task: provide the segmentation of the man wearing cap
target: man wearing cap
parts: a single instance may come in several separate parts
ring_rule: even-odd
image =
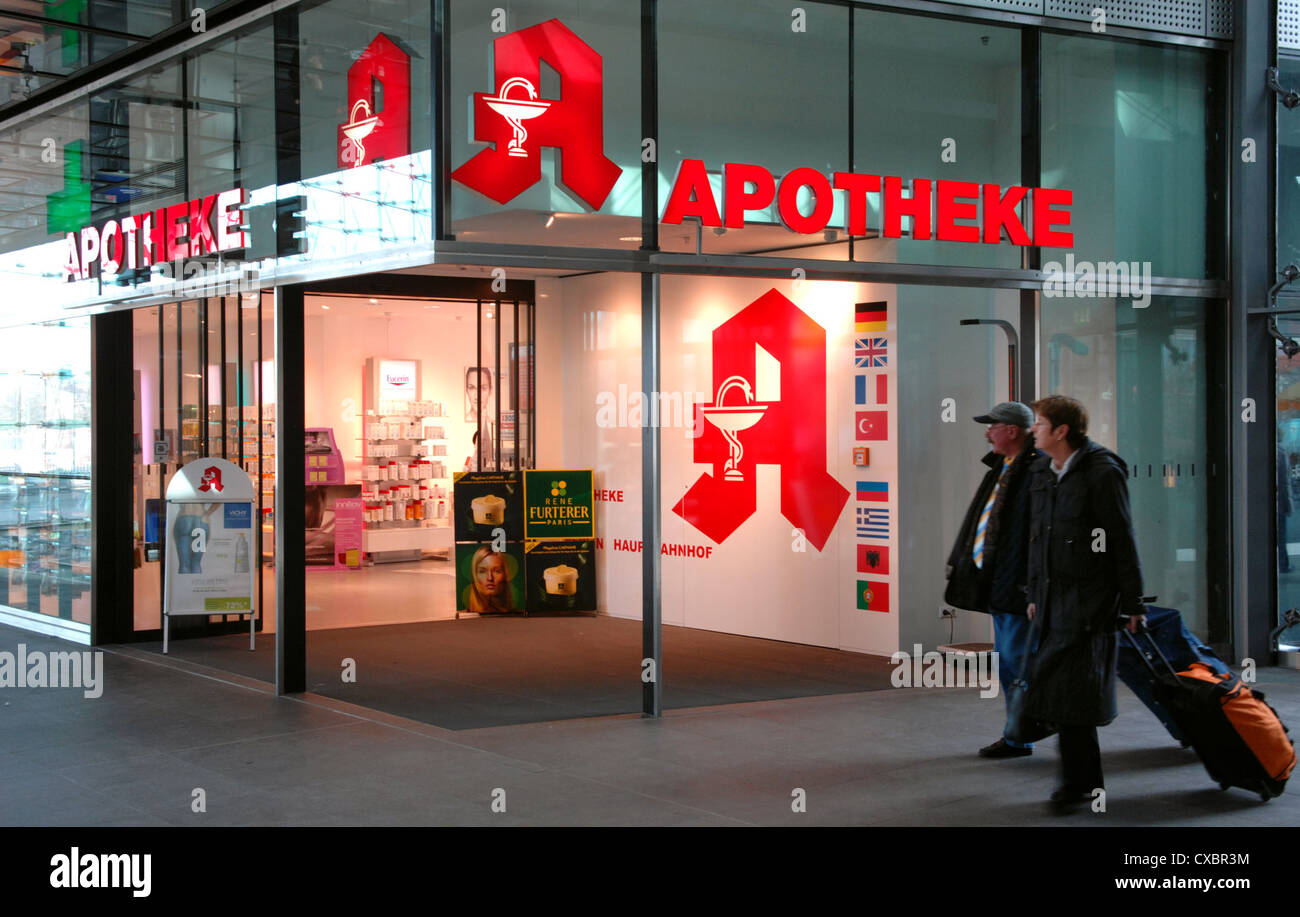
[[[999,663],[999,678],[1003,694],[1022,673],[1027,647],[1027,548],[1030,508],[1027,472],[1030,464],[1040,456],[1028,431],[1035,419],[1030,408],[1018,402],[1005,402],[973,420],[986,425],[985,438],[993,448],[981,461],[990,468],[971,502],[948,561],[948,583],[944,599],[951,606],[993,614],[995,650]],[[981,757],[1000,759],[1031,755],[1032,745],[1018,745],[1004,737],[978,751]]]

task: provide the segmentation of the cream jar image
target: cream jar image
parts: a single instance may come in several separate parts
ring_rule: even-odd
[[[492,494],[471,499],[471,510],[474,523],[484,525],[501,525],[504,521],[505,500]]]
[[[576,591],[578,575],[577,569],[567,565],[562,564],[544,570],[543,576],[547,593],[553,595],[575,595]]]

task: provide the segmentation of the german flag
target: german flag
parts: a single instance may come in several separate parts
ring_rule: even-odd
[[[875,302],[873,303],[860,303],[855,305],[855,332],[883,332],[887,330],[887,302]]]

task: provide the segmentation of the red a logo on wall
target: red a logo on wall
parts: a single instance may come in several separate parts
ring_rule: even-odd
[[[410,109],[411,103],[410,56],[385,34],[379,34],[348,70],[347,100],[349,120],[338,127],[338,164],[342,167],[358,167],[380,160],[390,160],[410,154]]]
[[[703,474],[672,510],[716,542],[722,542],[756,511],[756,465],[773,464],[781,466],[780,511],[818,550],[822,550],[850,493],[826,471],[826,331],[815,321],[774,288],[713,331],[713,368],[714,404],[695,407],[704,417],[703,433],[694,443],[694,462],[713,464],[715,472]],[[780,402],[755,401],[756,344],[780,362]]]
[[[494,144],[494,148],[481,151],[452,173],[452,178],[504,205],[541,179],[540,147],[548,146],[561,150],[559,183],[575,198],[598,211],[621,174],[621,169],[603,154],[603,62],[601,56],[556,18],[494,40],[495,93],[474,93],[474,136],[477,141]],[[540,99],[541,64],[543,60],[559,74],[561,87],[558,99]]]

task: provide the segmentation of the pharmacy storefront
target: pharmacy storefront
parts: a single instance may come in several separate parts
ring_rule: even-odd
[[[655,666],[673,676],[661,633],[674,627],[887,657],[900,648],[990,640],[987,616],[943,611],[944,561],[985,466],[982,414],[999,401],[1065,392],[1088,406],[1092,437],[1124,457],[1146,585],[1203,637],[1229,652],[1242,638],[1230,584],[1227,113],[1231,36],[987,13],[951,16],[823,3],[541,0],[503,7],[454,0],[384,5],[328,0],[222,25],[162,62],[0,130],[0,196],[15,203],[0,236],[4,323],[0,423],[0,621],[90,642],[158,641],[166,583],[168,483],[191,462],[221,457],[248,473],[255,499],[259,644],[281,641],[280,690],[307,688],[307,632],[399,627],[402,642],[461,640],[478,621],[537,635],[568,614],[636,623],[636,654],[605,660],[648,713],[662,704]],[[243,633],[248,617],[216,613],[171,621],[172,646]],[[475,644],[489,655],[506,630]]]

